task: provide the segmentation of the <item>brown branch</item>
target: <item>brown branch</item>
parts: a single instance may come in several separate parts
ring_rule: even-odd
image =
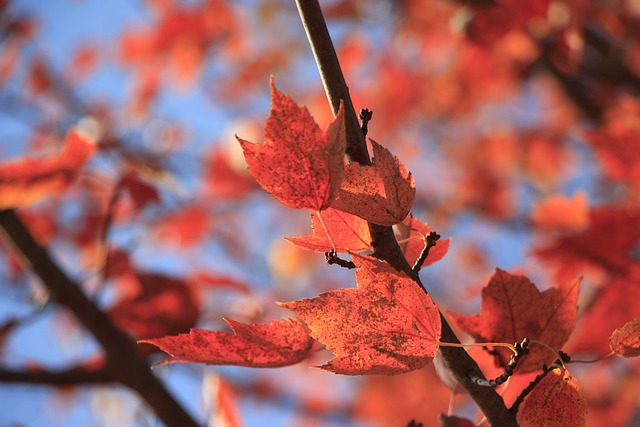
[[[320,7],[317,0],[296,0],[301,19],[314,54],[327,96],[335,115],[342,99],[344,106],[347,134],[347,159],[366,165],[371,163],[367,150],[365,139],[360,128],[344,77]],[[464,349],[453,347],[441,347],[440,351],[446,365],[453,373],[459,384],[465,389],[478,405],[492,426],[517,426],[515,416],[507,409],[502,398],[493,389],[479,386],[470,379],[469,372],[476,378],[485,378],[475,362]],[[424,288],[417,273],[407,262],[395,238],[392,228],[369,223],[373,240],[372,244],[375,256],[388,262],[397,269],[406,273]],[[442,324],[442,341],[460,343],[445,318],[441,314]]]
[[[19,254],[48,289],[54,301],[64,306],[71,311],[82,325],[97,339],[104,349],[107,361],[105,369],[112,381],[120,383],[137,392],[167,426],[186,427],[194,427],[198,425],[152,373],[148,364],[138,353],[132,339],[113,324],[107,315],[85,296],[78,285],[67,276],[53,260],[47,251],[37,243],[13,210],[1,210],[0,215],[0,226]]]
[[[104,368],[89,370],[82,368],[76,368],[60,371],[18,371],[4,368],[0,368],[0,382],[5,383],[22,383],[61,386],[70,386],[86,384],[103,384],[115,382],[108,370]]]

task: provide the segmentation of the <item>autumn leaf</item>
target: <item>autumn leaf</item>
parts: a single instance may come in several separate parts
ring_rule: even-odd
[[[517,421],[521,427],[554,427],[558,426],[569,427],[584,427],[586,423],[587,404],[582,386],[576,379],[570,376],[567,370],[560,368],[556,368],[547,374],[535,387],[525,399],[517,414]]]
[[[179,279],[157,274],[143,273],[135,273],[126,277],[133,279],[139,287],[139,291],[123,299],[110,308],[107,313],[119,327],[131,333],[137,338],[142,338],[175,334],[187,330],[195,325],[200,314],[200,304],[196,295],[186,282]]]
[[[624,357],[635,357],[640,356],[640,318],[635,318],[613,332],[610,338],[609,343],[612,350],[616,355]]]
[[[473,336],[477,342],[498,342],[511,343],[520,342],[525,338],[541,341],[557,351],[564,345],[573,330],[577,309],[578,292],[581,276],[562,285],[540,292],[528,278],[511,274],[497,268],[495,273],[486,287],[482,289],[482,305],[480,315],[472,316],[450,315],[458,326]],[[545,363],[551,363],[557,356],[541,345],[530,345],[529,354],[518,363],[517,373],[528,373],[539,369]],[[506,366],[512,352],[499,348],[496,360],[500,366]]]
[[[373,151],[372,165],[361,165],[357,163],[352,163],[346,166],[344,180],[337,197],[333,204],[335,208],[360,217],[373,223],[385,226],[389,226],[399,223],[408,215],[412,207],[415,195],[415,183],[412,175],[397,158],[375,141],[370,140]]]
[[[433,231],[427,223],[423,223],[412,215],[408,215],[402,222],[395,225],[396,233],[396,237],[409,264],[413,265],[421,254],[425,246],[425,242],[424,237]],[[447,253],[451,242],[451,238],[438,240],[435,246],[431,248],[423,266],[428,266],[442,259]]]
[[[379,374],[394,375],[418,369],[430,363],[437,351],[441,330],[440,314],[433,300],[410,278],[403,272],[399,272],[385,262],[368,256],[351,255],[358,268],[356,272],[357,288],[335,290],[322,293],[317,297],[279,304],[294,311],[311,329],[311,335],[330,349],[337,356],[320,368],[340,374],[352,375]]]
[[[576,192],[573,196],[569,197],[561,195],[555,195],[549,196],[539,202],[535,203],[532,211],[531,218],[535,226],[542,230],[566,232],[578,232],[583,230],[588,227],[589,219],[587,196],[586,192]]]
[[[322,132],[306,108],[298,106],[286,95],[277,90],[272,77],[271,82],[272,105],[270,114],[265,124],[265,144],[256,144],[237,137],[242,147],[250,172],[263,189],[287,206],[298,209],[321,210],[330,206],[339,189],[344,173],[344,155],[346,147],[345,125],[342,106],[326,132]]]
[[[367,222],[359,217],[331,208],[329,208],[321,212],[322,222],[321,222],[317,212],[311,212],[313,234],[309,236],[305,236],[290,238],[285,238],[299,248],[318,252],[328,252],[335,248],[339,252],[359,252],[371,249],[370,243],[372,239]],[[326,231],[322,223],[323,221],[326,227]]]
[[[571,336],[566,348],[571,354],[579,353],[604,354],[611,351],[609,344],[609,339],[616,328],[635,318],[640,316],[640,287],[637,281],[630,281],[625,278],[617,278],[605,284],[598,290],[593,301],[580,316],[576,325],[576,329]]]
[[[578,271],[582,272],[586,269],[595,269],[599,275],[605,274],[611,277],[617,277],[630,281],[640,281],[640,265],[637,261],[635,253],[640,236],[640,227],[630,227],[629,224],[640,224],[640,210],[636,208],[608,206],[594,209],[589,214],[589,227],[581,232],[558,239],[545,247],[538,248],[534,253],[543,260],[559,267],[557,277],[563,281],[572,276]]]
[[[122,179],[121,182],[122,187],[127,191],[137,211],[144,209],[149,203],[155,203],[160,201],[160,197],[157,190],[143,179],[139,175],[133,171],[129,171]]]
[[[308,355],[314,342],[304,325],[295,319],[289,319],[274,321],[267,325],[244,324],[230,319],[225,319],[234,333],[196,329],[191,329],[189,334],[183,334],[139,341],[139,342],[153,344],[172,356],[172,358],[163,363],[186,362],[202,363],[210,365],[231,365],[251,367],[277,367],[286,366],[300,362]]]
[[[67,134],[64,146],[59,154],[39,159],[31,158],[22,158],[0,165],[0,209],[6,209],[22,207],[32,204],[52,195],[61,194],[75,178],[79,170],[90,158],[96,150],[95,141],[87,137],[83,133],[73,130]]]

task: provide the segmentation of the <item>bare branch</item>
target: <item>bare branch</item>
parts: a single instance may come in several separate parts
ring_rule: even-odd
[[[38,384],[52,386],[69,386],[87,384],[103,384],[115,382],[108,370],[103,368],[94,370],[89,370],[82,368],[76,368],[60,371],[22,371],[12,370],[0,367],[0,382],[7,383],[19,383]]]

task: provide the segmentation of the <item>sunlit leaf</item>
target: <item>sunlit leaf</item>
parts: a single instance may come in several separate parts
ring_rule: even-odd
[[[437,350],[441,331],[440,314],[433,300],[407,275],[396,270],[387,263],[371,257],[352,255],[357,268],[356,274],[357,288],[343,289],[325,292],[317,297],[279,304],[294,311],[312,329],[312,336],[329,348],[336,356],[321,368],[337,373],[351,375],[378,374],[394,375],[418,369],[431,362]]]

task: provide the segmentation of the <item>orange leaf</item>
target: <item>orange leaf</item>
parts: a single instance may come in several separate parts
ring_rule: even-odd
[[[0,209],[7,209],[27,206],[52,195],[58,194],[65,190],[75,177],[78,171],[92,155],[96,148],[95,142],[76,131],[70,131],[67,135],[64,146],[59,154],[41,159],[23,158],[0,165]]]
[[[557,367],[543,378],[526,398],[517,415],[517,421],[521,427],[554,427],[558,426],[569,427],[581,427],[586,425],[587,404],[582,386],[577,380],[569,375],[568,371]]]
[[[609,342],[612,351],[619,356],[626,357],[635,357],[640,356],[640,318],[635,318],[621,327],[616,329],[611,336]]]
[[[327,230],[338,252],[360,252],[371,248],[370,243],[372,239],[367,222],[356,216],[330,208],[321,212],[323,222],[328,227],[326,231],[319,219],[317,212],[311,212],[313,234],[309,236],[286,238],[289,242],[300,248],[317,252],[327,252],[334,249],[327,233]]]
[[[424,236],[433,231],[427,223],[422,223],[416,218],[409,214],[401,223],[395,225],[398,242],[399,241],[405,257],[410,265],[413,265],[420,256],[425,245]],[[438,240],[434,247],[430,249],[429,254],[423,265],[428,266],[442,259],[447,253],[451,242],[451,238]]]
[[[324,134],[306,108],[298,106],[287,96],[277,90],[272,77],[271,82],[272,105],[270,114],[265,124],[265,144],[256,144],[237,137],[242,147],[250,172],[263,189],[287,206],[298,209],[321,210],[329,206],[339,190],[344,172],[344,155],[346,147],[345,127],[342,107]]]
[[[390,375],[404,373],[421,368],[431,362],[437,350],[441,331],[440,314],[433,300],[411,279],[404,273],[397,271],[387,263],[368,256],[351,255],[358,268],[356,272],[357,288],[335,290],[323,293],[317,297],[279,304],[294,311],[312,329],[312,336],[327,346],[337,356],[320,368],[337,373],[349,375],[380,374]]]
[[[497,268],[488,285],[482,289],[482,305],[480,315],[472,316],[451,315],[455,322],[479,342],[502,342],[511,343],[520,342],[525,338],[534,339],[545,343],[557,351],[564,345],[573,330],[577,309],[578,288],[581,281],[581,276],[560,286],[548,289],[541,293],[529,279],[523,276],[512,275]],[[546,348],[539,345],[531,345],[529,353],[518,365],[517,373],[527,373],[540,369],[542,364],[552,362],[556,356]],[[507,349],[499,348],[496,358],[499,365],[506,366],[511,354]]]
[[[415,184],[411,173],[400,163],[399,159],[375,141],[370,140],[373,150],[373,161],[371,166],[352,163],[346,166],[344,180],[337,197],[333,204],[335,208],[352,214],[379,225],[391,226],[401,221],[407,216],[411,209],[415,195]]]
[[[224,319],[235,333],[230,333],[200,329],[191,329],[189,334],[183,334],[152,339],[143,340],[139,342],[153,344],[172,356],[166,363],[183,362],[203,363],[211,365],[232,365],[252,367],[279,367],[295,364],[306,358],[311,349],[313,341],[302,323],[293,319],[273,321],[268,325],[250,325],[231,320]]]
[[[531,215],[533,223],[539,228],[544,230],[567,231],[572,231],[576,232],[584,230],[588,226],[589,220],[587,197],[586,192],[577,192],[571,197],[556,195],[550,196],[535,204]]]

